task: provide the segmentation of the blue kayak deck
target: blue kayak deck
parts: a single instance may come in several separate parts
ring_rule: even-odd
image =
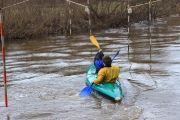
[[[95,90],[106,95],[107,96],[118,101],[122,99],[122,91],[121,84],[118,79],[117,81],[116,79],[116,84],[112,83],[111,83],[95,84],[91,87]],[[91,85],[92,81],[96,79],[97,77],[97,73],[95,73],[96,70],[94,64],[91,64],[88,69],[86,73],[86,83],[87,85]]]

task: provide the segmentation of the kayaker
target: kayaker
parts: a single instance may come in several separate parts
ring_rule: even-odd
[[[120,72],[120,68],[117,66],[111,66],[112,61],[110,57],[108,56],[104,56],[102,60],[104,64],[104,67],[100,69],[98,73],[98,77],[91,83],[93,84],[108,83],[116,83],[116,78],[117,80]]]
[[[97,74],[99,70],[104,67],[103,61],[102,60],[102,56],[103,58],[104,54],[102,50],[103,49],[99,49],[99,50],[96,54],[94,58],[94,64],[96,68],[96,72]]]

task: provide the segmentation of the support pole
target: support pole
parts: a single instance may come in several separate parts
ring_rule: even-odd
[[[87,2],[88,8],[85,8],[85,10],[88,14],[89,22],[89,27],[90,37],[92,34],[91,26],[91,22],[90,9],[90,4],[89,0],[87,0]]]
[[[4,37],[4,32],[3,17],[3,13],[2,15],[3,12],[1,8],[0,13],[0,33],[1,37],[2,49],[2,56],[3,64],[3,68],[4,72],[3,70],[4,80],[4,94],[5,106],[8,107],[8,100],[7,93],[7,89],[6,80],[7,82],[6,77],[6,73],[5,58],[5,52]]]
[[[149,31],[150,43],[150,52],[151,50],[151,18],[152,20],[151,16],[152,8],[152,4],[151,0],[149,2]]]
[[[127,8],[128,6],[128,52],[129,50],[129,44],[130,34],[129,30],[130,26],[130,14],[132,13],[132,9],[129,4],[129,2]]]
[[[129,50],[129,39],[130,39],[129,34],[130,32],[129,31],[130,25],[130,21],[129,23],[130,19],[130,14],[128,12],[128,52]]]
[[[71,28],[72,24],[71,19],[71,5],[69,1],[69,15],[70,21],[69,19],[70,25],[70,32],[69,30],[70,34],[70,38],[71,36],[71,32],[72,34]]]
[[[144,5],[148,5],[149,3],[149,30],[150,44],[150,52],[151,50],[151,41],[152,33],[151,35],[152,29],[151,31],[152,19],[152,3],[161,1],[163,0],[159,0],[153,1],[151,0],[147,3],[141,4],[139,5],[131,6],[131,8],[136,7],[143,6]],[[129,1],[128,0],[128,2],[129,2]]]
[[[85,8],[85,12],[89,13],[88,14],[89,20],[89,22],[90,36],[92,35],[91,29],[91,25],[90,14],[89,5],[90,7],[89,0],[87,0],[87,4],[88,6],[83,5],[72,1],[70,0],[66,0],[69,4],[69,13],[70,17],[69,15],[70,19],[70,36],[71,34],[71,8],[70,3],[73,3],[77,5],[81,6]]]

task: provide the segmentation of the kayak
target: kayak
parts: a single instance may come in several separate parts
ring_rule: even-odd
[[[93,84],[92,89],[96,91],[101,93],[102,94],[111,98],[112,99],[117,100],[115,101],[120,101],[122,98],[122,90],[120,81],[117,78],[116,83],[109,83],[97,84]],[[95,73],[96,71],[94,64],[91,64],[88,68],[86,74],[86,84],[87,86],[91,85],[92,81],[96,79],[97,77],[97,73]]]

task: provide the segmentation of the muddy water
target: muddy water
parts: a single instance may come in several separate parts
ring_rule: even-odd
[[[78,93],[85,87],[85,72],[87,68],[93,61],[94,54],[97,52],[97,48],[89,41],[89,34],[83,34],[73,35],[73,37],[57,36],[53,36],[44,38],[29,40],[25,40],[5,41],[6,49],[6,65],[8,92],[8,107],[4,107],[4,98],[3,75],[0,75],[0,118],[3,120],[11,119],[12,120],[26,120],[26,119],[41,120],[105,120],[178,120],[180,116],[179,114],[180,108],[180,90],[179,86],[180,82],[180,74],[179,70],[180,66],[180,33],[179,35],[180,29],[180,16],[175,15],[168,18],[156,19],[153,23],[152,27],[151,50],[150,47],[150,43],[148,23],[144,22],[133,24],[130,29],[129,52],[128,49],[127,28],[112,29],[96,32],[94,34],[104,52],[103,54],[112,56],[120,49],[120,53],[113,62],[114,65],[117,65],[122,69],[120,74],[124,97],[121,102],[115,102],[100,95],[95,93],[88,97],[78,97]],[[0,68],[1,74],[3,71],[3,67]],[[1,66],[4,64],[0,61]]]

